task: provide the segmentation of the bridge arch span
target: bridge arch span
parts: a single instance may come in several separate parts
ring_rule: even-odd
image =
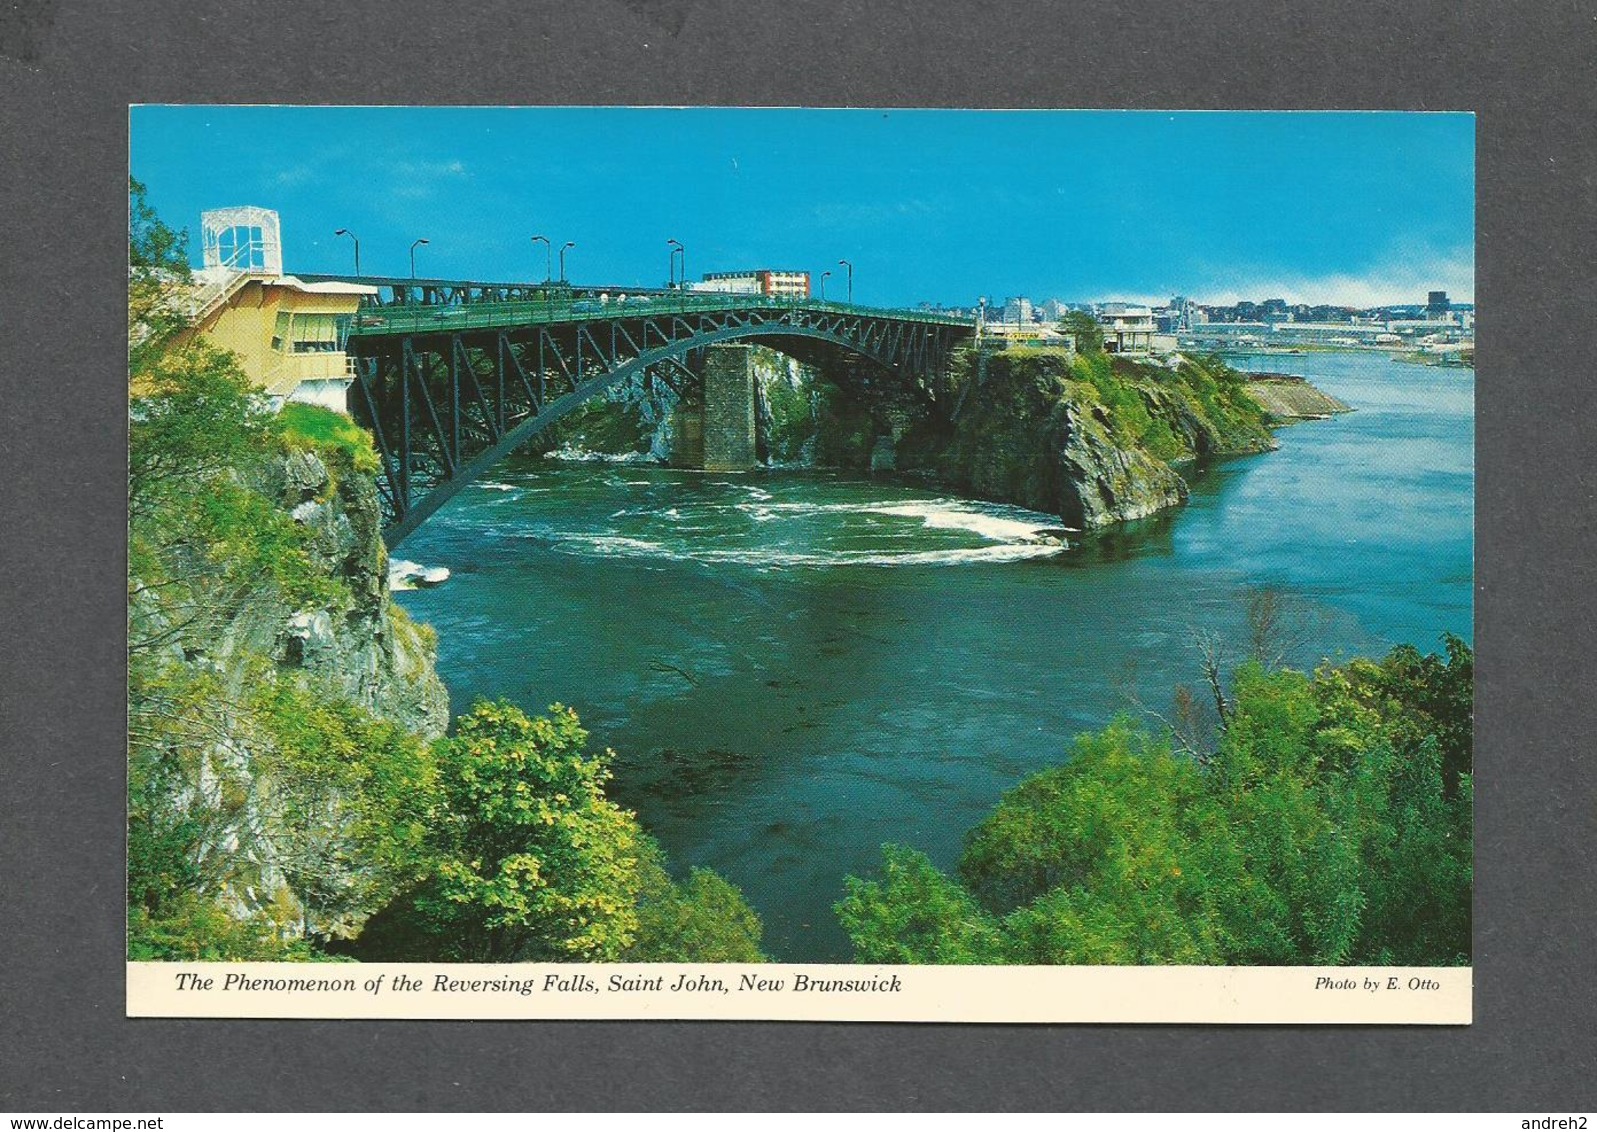
[[[388,546],[396,546],[464,487],[584,403],[641,373],[686,370],[689,356],[721,343],[764,343],[803,359],[810,344],[864,359],[899,381],[923,384],[945,367],[948,351],[968,330],[952,320],[940,321],[826,307],[772,304],[716,310],[630,312],[618,307],[597,316],[539,320],[497,320],[482,309],[405,319],[370,319],[349,336],[357,374],[348,394],[350,414],[372,431],[381,460],[379,480]]]

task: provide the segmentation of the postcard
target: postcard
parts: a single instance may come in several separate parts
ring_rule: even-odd
[[[1467,1023],[1472,1019],[1475,119],[1458,113],[138,105],[129,112],[128,1014],[169,1017],[767,1019],[958,1022]]]

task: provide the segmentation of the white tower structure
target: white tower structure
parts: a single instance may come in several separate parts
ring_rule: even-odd
[[[275,211],[252,206],[243,206],[202,212],[202,236],[203,272],[207,276],[239,273],[278,276],[283,274],[282,248],[279,216]]]

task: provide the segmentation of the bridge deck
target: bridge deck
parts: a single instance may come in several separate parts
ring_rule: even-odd
[[[449,305],[423,304],[365,307],[354,320],[349,332],[351,338],[376,338],[410,334],[447,333],[476,329],[487,330],[611,319],[667,317],[674,314],[802,310],[962,328],[974,327],[972,319],[919,310],[868,307],[809,299],[786,299],[768,296],[713,293],[619,293],[606,297],[571,297],[558,291],[541,298],[511,302],[474,302]]]

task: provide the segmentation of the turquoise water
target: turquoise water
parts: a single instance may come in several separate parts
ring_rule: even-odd
[[[1196,476],[1187,508],[1062,550],[1046,535],[1058,518],[956,499],[920,485],[788,471],[712,475],[628,464],[511,463],[449,504],[404,545],[403,555],[453,572],[444,586],[400,595],[408,610],[440,631],[439,667],[459,712],[478,696],[507,697],[535,711],[556,700],[576,708],[597,742],[617,751],[614,793],[661,840],[676,867],[711,866],[740,886],[764,919],[768,952],[791,962],[847,959],[849,947],[831,912],[846,875],[874,869],[883,841],[917,846],[945,867],[957,860],[963,834],[1021,777],[1066,757],[1071,737],[1141,703],[1163,710],[1176,683],[1196,678],[1195,629],[1240,642],[1248,593],[1269,586],[1287,595],[1300,642],[1291,663],[1381,653],[1399,641],[1435,649],[1444,630],[1472,639],[1473,371],[1412,366],[1367,353],[1237,359],[1239,367],[1303,373],[1357,411],[1281,430],[1279,452],[1224,461]]]

